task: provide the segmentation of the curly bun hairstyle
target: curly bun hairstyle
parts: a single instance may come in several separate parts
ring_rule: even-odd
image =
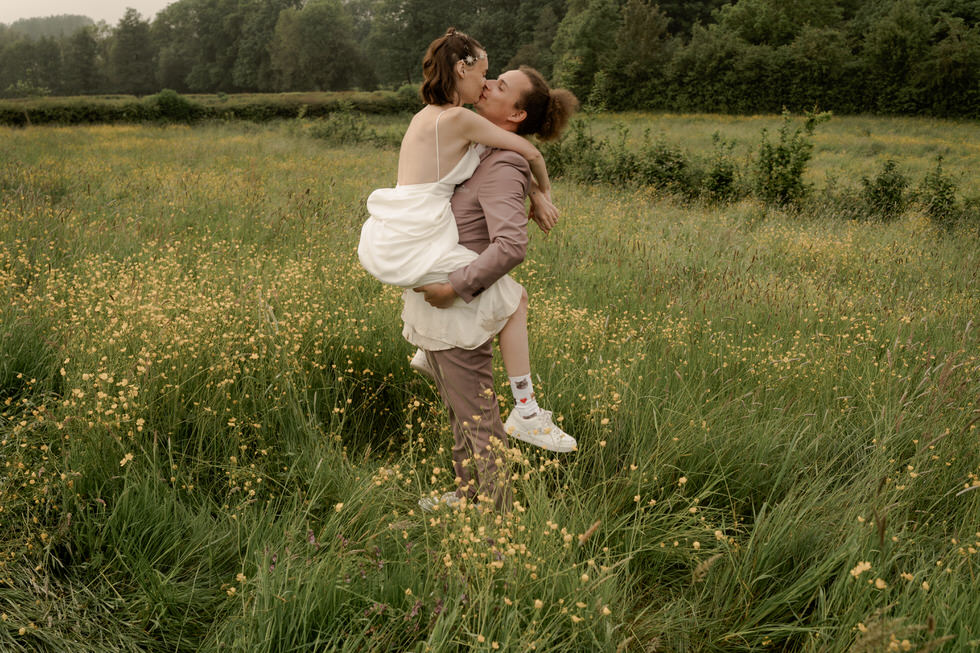
[[[423,82],[419,93],[426,104],[442,105],[456,103],[456,79],[454,73],[454,67],[457,62],[462,60],[471,65],[486,56],[486,50],[479,42],[450,26],[444,35],[431,42],[423,59]]]
[[[551,89],[542,75],[536,70],[527,66],[520,66],[520,70],[531,80],[531,89],[522,96],[516,108],[526,111],[526,118],[519,125],[516,133],[523,135],[533,134],[543,141],[549,141],[558,138],[567,125],[570,118],[579,107],[579,101],[573,93],[565,89]]]

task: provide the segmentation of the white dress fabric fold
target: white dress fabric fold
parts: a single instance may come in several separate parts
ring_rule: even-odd
[[[405,288],[402,318],[405,324],[403,335],[412,344],[433,351],[452,348],[475,349],[501,330],[520,302],[523,287],[508,276],[503,277],[467,304],[458,297],[451,307],[437,310],[426,303],[422,294],[410,289],[424,284],[448,282],[448,274],[465,266],[477,258],[477,254],[458,243],[458,233],[450,202],[455,187],[470,177],[479,164],[483,146],[474,143],[450,172],[436,182],[402,185],[373,191],[367,201],[369,217],[362,228],[358,251],[360,263],[373,276],[384,283]]]

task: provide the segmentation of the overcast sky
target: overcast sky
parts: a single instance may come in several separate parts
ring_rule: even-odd
[[[103,20],[110,24],[115,24],[123,15],[127,7],[131,7],[140,12],[144,19],[152,19],[158,11],[170,4],[175,0],[0,0],[0,23],[10,24],[18,19],[66,14],[87,16],[96,21]]]

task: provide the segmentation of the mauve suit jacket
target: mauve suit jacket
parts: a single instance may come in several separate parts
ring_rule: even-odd
[[[467,303],[524,260],[528,240],[526,211],[524,201],[531,182],[530,167],[525,159],[514,151],[490,149],[482,155],[480,165],[469,179],[457,187],[451,200],[451,205],[459,233],[459,243],[480,254],[473,262],[449,275],[449,281],[459,296]]]

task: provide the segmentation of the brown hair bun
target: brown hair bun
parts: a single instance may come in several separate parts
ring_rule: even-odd
[[[524,121],[518,126],[516,134],[525,135],[533,134],[543,141],[553,140],[559,137],[568,124],[570,118],[579,107],[579,101],[573,93],[566,89],[551,89],[542,75],[536,70],[527,66],[521,66],[520,70],[531,80],[531,88],[519,101],[518,108],[523,109],[527,114]]]

